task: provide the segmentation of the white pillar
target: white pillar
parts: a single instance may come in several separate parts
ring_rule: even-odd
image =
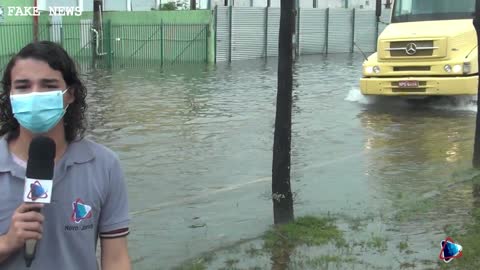
[[[84,9],[84,5],[83,2],[85,1],[81,0],[77,0],[77,6],[81,9],[82,13]],[[102,3],[102,9],[103,7],[103,1]]]
[[[160,0],[155,0],[155,9],[158,9],[160,4]]]
[[[126,3],[127,7],[126,5],[126,10],[128,11],[132,11],[132,4],[131,0],[127,0]]]
[[[45,0],[38,0],[37,2],[37,6],[39,10],[44,11],[48,11],[49,9],[47,3],[47,1]]]

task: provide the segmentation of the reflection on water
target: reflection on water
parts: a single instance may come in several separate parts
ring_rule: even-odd
[[[425,111],[385,109],[372,108],[359,114],[360,120],[368,133],[368,137],[365,143],[366,155],[371,161],[366,172],[371,178],[382,182],[381,186],[394,193],[401,191],[410,193],[419,192],[417,193],[428,192],[433,187],[437,187],[447,184],[452,171],[459,169],[459,166],[469,166],[472,153],[472,143],[475,119],[474,114],[444,111]]]
[[[119,153],[127,176],[133,222],[130,246],[136,269],[167,269],[202,252],[233,243],[243,238],[255,237],[267,229],[272,222],[272,205],[269,199],[276,89],[276,61],[272,59],[265,61],[244,61],[215,67],[189,66],[167,71],[155,70],[140,70],[98,71],[83,75],[89,90],[89,109],[90,133],[96,140],[109,146]],[[401,235],[415,234],[425,252],[415,255],[436,258],[437,247],[432,249],[431,241],[438,242],[437,237],[446,223],[457,221],[472,205],[471,187],[459,184],[469,176],[462,174],[470,165],[475,116],[468,105],[443,105],[439,102],[423,106],[411,106],[397,101],[368,99],[358,94],[362,55],[330,55],[299,58],[296,69],[292,143],[292,186],[296,196],[295,211],[297,216],[305,214],[339,213],[352,216],[389,214],[409,208],[421,198],[431,197],[449,188],[453,197],[449,201],[459,205],[457,210],[447,213],[440,207],[424,209],[411,217],[400,220],[393,219],[384,221],[396,227]]]

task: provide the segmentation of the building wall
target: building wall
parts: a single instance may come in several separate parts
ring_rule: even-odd
[[[176,2],[180,9],[182,9],[181,6],[189,7],[191,1],[187,0],[103,0],[104,7],[103,8],[104,11],[149,11],[153,8],[158,8],[158,5],[163,4],[170,2]],[[40,4],[40,2],[45,2],[45,5],[50,6],[77,6],[79,0],[38,0]],[[84,11],[93,11],[93,0],[83,0],[83,5]],[[214,0],[197,0],[197,9],[208,9],[208,2]]]
[[[146,11],[150,10],[155,7],[156,1],[154,0],[130,0],[132,1],[124,0],[103,0],[103,10],[108,11],[127,11],[128,4],[126,3],[131,3],[131,11]],[[80,0],[38,0],[39,5],[52,6],[77,6]],[[93,0],[83,0],[83,11],[93,11]]]
[[[189,8],[190,0],[103,0],[104,5],[103,10],[106,11],[149,11],[153,8],[157,8],[157,4],[165,4],[169,2],[176,2],[181,10],[181,6]],[[345,8],[347,1],[349,8],[375,9],[375,0],[317,0],[317,8]],[[197,0],[197,9],[207,9],[210,1],[212,9],[215,5],[224,6],[226,2],[228,5],[233,5],[237,7],[267,7],[267,0]],[[38,0],[39,6],[77,6],[80,0]],[[298,0],[301,8],[313,8],[314,0]],[[93,11],[93,0],[83,0],[83,11]],[[0,6],[2,2],[15,2],[19,5],[24,2],[33,3],[33,0],[0,0]],[[280,7],[281,0],[271,0],[271,7]],[[384,4],[386,0],[381,0]]]
[[[373,10],[375,9],[375,0],[317,0],[317,8],[344,8],[348,1],[348,8],[359,8]],[[219,6],[224,6],[226,1],[228,4],[226,5],[232,5],[240,7],[251,7],[249,6],[258,7],[267,7],[267,0],[212,0],[212,6],[218,5]],[[300,7],[305,8],[313,8],[314,0],[298,0]],[[280,7],[281,0],[271,0],[271,7]],[[382,4],[386,2],[386,0],[382,0]]]

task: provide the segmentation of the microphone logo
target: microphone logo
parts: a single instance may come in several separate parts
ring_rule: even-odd
[[[44,203],[48,204],[51,202],[52,186],[53,184],[51,180],[43,180],[28,178],[26,178],[25,183],[24,190],[24,194],[23,198],[24,202],[37,203]]]
[[[31,201],[35,201],[40,198],[44,199],[49,197],[46,191],[42,186],[40,182],[38,180],[33,183],[30,184],[30,191],[27,196],[27,198],[33,200]]]

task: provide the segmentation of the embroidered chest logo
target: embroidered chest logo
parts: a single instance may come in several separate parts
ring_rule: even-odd
[[[78,224],[79,223],[83,221],[81,220],[90,219],[92,216],[92,207],[84,203],[81,199],[78,199],[72,203],[72,206],[73,210],[71,216],[71,221],[72,221]]]

